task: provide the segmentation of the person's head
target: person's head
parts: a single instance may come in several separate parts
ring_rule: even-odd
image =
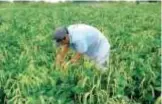
[[[57,44],[62,45],[69,44],[69,40],[68,33],[69,35],[67,28],[65,27],[58,27],[60,28],[56,28],[55,33],[54,31],[53,39],[56,43]]]

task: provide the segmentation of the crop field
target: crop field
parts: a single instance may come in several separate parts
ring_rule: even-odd
[[[161,86],[160,61],[161,52],[160,45],[161,23],[160,8],[161,10],[160,3],[143,3],[139,4],[122,2],[118,3],[108,3],[104,2],[98,3],[67,3],[49,4],[39,2],[41,3],[0,3],[0,88],[6,95],[5,101],[9,104],[160,104],[161,96],[160,98],[161,91],[160,84]],[[97,27],[108,39],[111,45],[111,54],[108,69],[105,73],[101,73],[95,69],[94,65],[85,57],[75,64],[68,65],[67,71],[55,67],[55,62],[56,62],[55,58],[58,50],[53,43],[52,39],[52,35],[56,27],[64,25],[66,26],[77,23],[85,23]],[[74,51],[70,51],[65,60],[67,61],[74,55]],[[2,94],[0,91],[0,98]]]

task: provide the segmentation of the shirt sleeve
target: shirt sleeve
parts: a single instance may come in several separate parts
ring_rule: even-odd
[[[83,40],[75,42],[75,48],[77,52],[81,53],[81,54],[86,52],[88,47],[85,41]]]

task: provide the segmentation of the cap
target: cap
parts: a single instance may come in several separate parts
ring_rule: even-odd
[[[58,41],[61,40],[59,41],[63,40],[68,33],[68,31],[66,27],[58,27],[60,28],[56,28],[53,38],[54,40]]]

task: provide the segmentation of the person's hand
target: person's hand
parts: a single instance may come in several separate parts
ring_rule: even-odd
[[[70,63],[75,63],[76,61],[76,59],[72,59],[71,58]]]

